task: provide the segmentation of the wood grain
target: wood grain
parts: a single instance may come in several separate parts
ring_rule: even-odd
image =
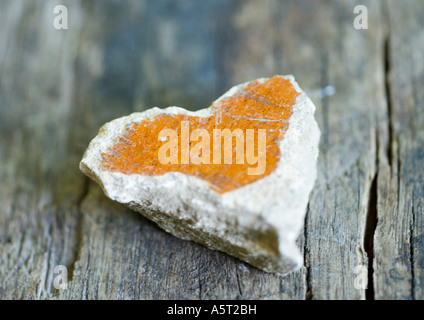
[[[424,299],[424,223],[423,218],[424,184],[424,94],[422,87],[424,80],[424,5],[421,0],[389,1],[306,1],[251,0],[243,1],[107,1],[5,0],[0,5],[0,117],[0,299]],[[268,77],[276,74],[293,74],[317,106],[316,118],[322,131],[317,183],[311,195],[304,230],[297,241],[305,257],[305,267],[284,277],[265,273],[229,256],[171,236],[137,214],[107,199],[99,187],[78,171],[78,163],[88,143],[106,121],[154,106],[176,105],[194,110],[203,108],[233,85],[259,77]],[[53,7],[58,4],[67,5],[69,15],[69,30],[53,29]],[[367,5],[369,17],[369,30],[356,30],[353,26],[355,4]],[[63,291],[53,288],[56,265],[65,265],[68,269],[69,287]],[[357,265],[367,271],[368,289],[355,287]]]
[[[423,225],[424,167],[424,98],[422,90],[424,75],[424,28],[424,16],[416,14],[424,11],[424,2],[408,2],[399,7],[395,1],[389,1],[384,9],[389,18],[386,25],[385,43],[386,97],[387,110],[384,122],[386,126],[380,126],[379,140],[378,173],[377,222],[374,242],[375,246],[374,251],[375,257],[373,266],[374,270],[375,299],[423,299],[424,269],[424,235]]]

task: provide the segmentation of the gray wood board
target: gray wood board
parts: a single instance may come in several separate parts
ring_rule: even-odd
[[[395,1],[280,1],[276,0],[256,1],[103,1],[7,0],[0,3],[0,159],[0,299],[423,299],[424,237],[423,205],[424,193],[424,90],[424,4],[421,0]],[[316,117],[322,132],[317,182],[311,195],[304,230],[297,241],[306,261],[303,268],[286,276],[277,276],[260,271],[232,257],[171,236],[140,215],[107,199],[98,185],[88,180],[77,168],[83,152],[102,124],[117,117],[156,106],[176,105],[193,110],[203,108],[233,85],[256,78],[275,74],[293,74],[317,106]],[[53,29],[53,9],[58,3],[68,6],[69,30]],[[369,17],[368,30],[355,30],[353,7],[358,4],[367,5]],[[57,264],[68,268],[68,289],[58,291],[53,285]],[[369,289],[357,285],[363,270]]]

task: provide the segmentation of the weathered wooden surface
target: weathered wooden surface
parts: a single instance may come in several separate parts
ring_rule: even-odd
[[[419,299],[424,299],[424,225],[423,212],[424,190],[424,2],[420,0],[390,1],[277,1],[69,1],[6,0],[0,3],[0,234],[0,299],[9,299]],[[97,185],[89,181],[78,171],[78,163],[87,144],[105,121],[153,106],[177,105],[191,109],[202,109],[232,85],[259,77],[293,73],[301,86],[307,90],[317,107],[316,116],[322,131],[318,180],[311,196],[304,231],[298,242],[305,258],[305,267],[284,277],[267,274],[222,253],[210,251],[199,245],[172,237],[139,215],[107,199]],[[69,30],[53,29],[53,9],[56,4],[66,4],[69,15]],[[369,30],[356,30],[353,26],[355,4],[366,4],[369,15]],[[55,290],[53,285],[55,265],[68,266],[69,289]],[[368,271],[368,290],[355,286],[359,270]],[[321,89],[334,87],[334,95],[326,96]]]

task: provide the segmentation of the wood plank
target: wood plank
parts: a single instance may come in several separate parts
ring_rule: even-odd
[[[336,93],[321,100],[317,114],[322,130],[318,180],[311,196],[306,224],[306,264],[308,268],[308,296],[313,299],[365,299],[368,293],[364,288],[355,286],[358,268],[368,269],[367,239],[366,234],[371,197],[372,183],[376,173],[376,118],[379,112],[384,106],[383,66],[381,62],[381,49],[382,39],[380,2],[360,2],[368,8],[369,20],[373,22],[371,30],[356,30],[353,26],[353,8],[355,4],[350,1],[334,1],[326,8],[321,20],[327,22],[322,25],[315,48],[320,48],[319,53],[321,72],[321,88],[331,85]]]
[[[0,16],[6,27],[0,30],[0,67],[1,71],[0,84],[0,126],[1,130],[0,155],[2,165],[0,171],[2,186],[0,193],[1,212],[0,217],[1,232],[0,271],[0,299],[43,299],[50,295],[54,275],[53,269],[56,264],[67,264],[72,261],[75,229],[78,222],[77,203],[82,191],[84,180],[75,166],[82,148],[75,148],[77,132],[73,131],[79,119],[73,116],[79,113],[83,107],[73,105],[71,99],[75,79],[73,70],[77,39],[80,31],[77,26],[73,32],[60,34],[52,27],[53,5],[56,1],[37,2],[15,1],[6,1],[1,4]]]
[[[422,298],[423,268],[423,153],[423,93],[419,89],[423,79],[423,8],[419,0],[392,2],[386,8],[382,1],[277,1],[180,1],[127,1],[120,4],[113,2],[11,0],[0,3],[0,19],[7,27],[0,29],[0,75],[0,99],[0,178],[4,187],[0,191],[0,299],[317,299]],[[172,237],[139,215],[107,199],[98,185],[88,181],[78,170],[78,163],[87,144],[105,121],[153,106],[179,105],[193,110],[203,108],[234,84],[260,77],[292,73],[317,105],[316,117],[322,130],[318,180],[311,196],[305,229],[297,242],[305,257],[305,267],[284,277],[265,273],[222,253],[208,250],[197,244]],[[65,3],[69,12],[69,29],[61,31],[52,28],[53,6]],[[353,29],[354,4],[366,4],[369,12],[369,30]],[[69,288],[58,291],[53,286],[55,265],[64,265],[68,267]],[[355,268],[358,264],[369,271],[370,290],[355,288]],[[322,89],[331,85],[335,95],[324,97]],[[390,28],[385,25],[387,13],[390,19]]]
[[[423,299],[424,267],[424,226],[423,222],[424,178],[424,96],[422,89],[424,78],[424,7],[423,1],[407,1],[403,2],[389,1],[385,9],[388,20],[386,39],[386,82],[388,98],[387,103],[387,128],[381,127],[388,133],[380,137],[378,187],[378,219],[374,242],[375,246],[374,273],[375,295],[376,299]]]

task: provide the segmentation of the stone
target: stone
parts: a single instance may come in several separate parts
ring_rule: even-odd
[[[166,231],[180,238],[194,241],[212,249],[225,252],[267,272],[284,274],[303,266],[303,258],[295,243],[303,227],[309,195],[316,179],[316,166],[320,131],[314,117],[315,106],[295,81],[293,76],[275,76],[271,78],[261,78],[234,87],[218,99],[208,108],[193,112],[178,107],[154,108],[116,119],[104,125],[89,145],[80,164],[80,169],[100,185],[108,197],[129,207],[155,222]]]

